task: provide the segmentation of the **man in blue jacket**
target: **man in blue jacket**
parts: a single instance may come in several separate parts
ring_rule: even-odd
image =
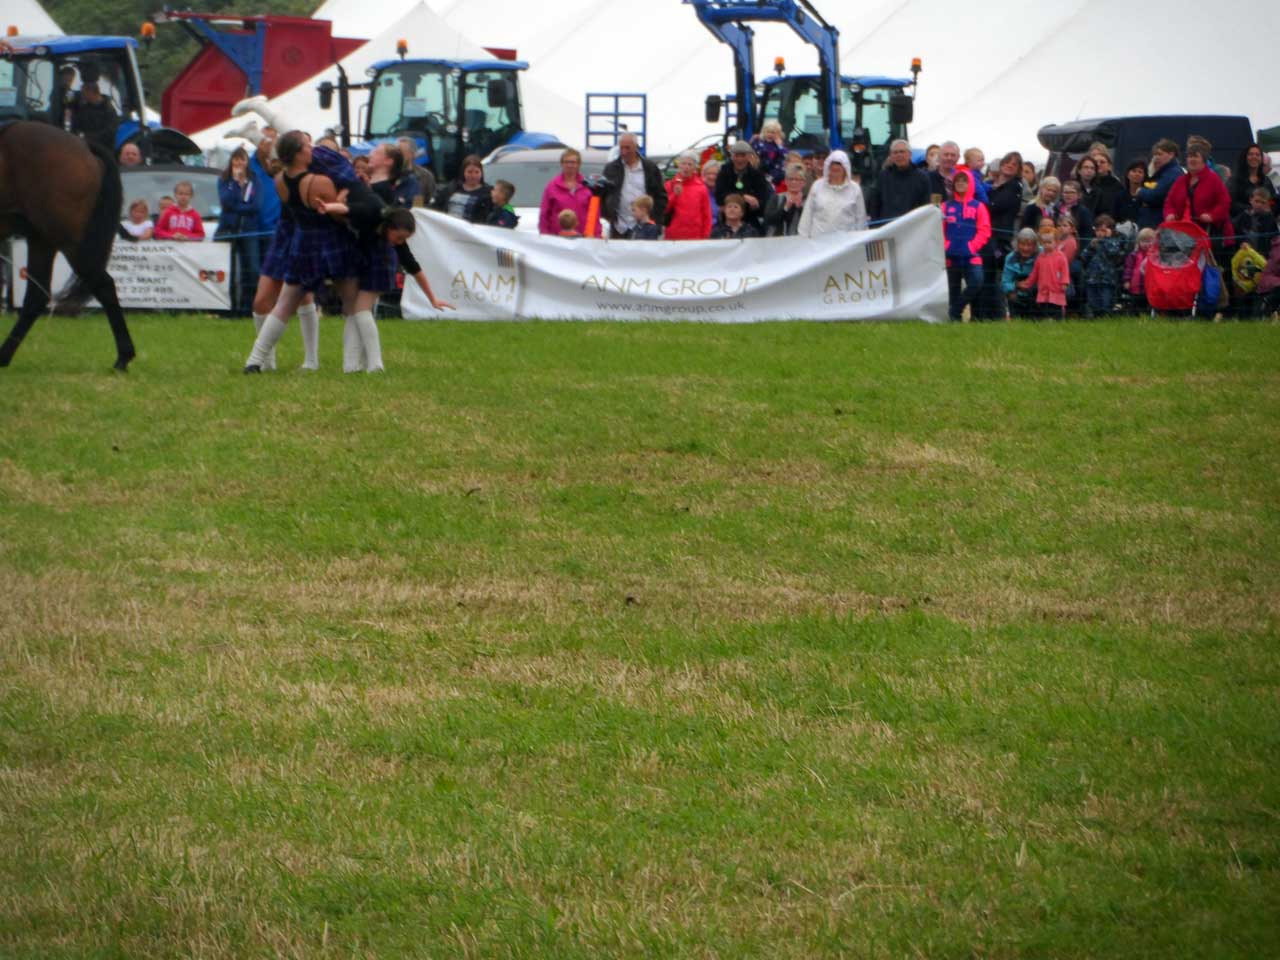
[[[1157,228],[1164,220],[1164,206],[1166,198],[1173,185],[1184,172],[1178,163],[1179,147],[1175,142],[1166,138],[1157,142],[1152,148],[1152,162],[1153,172],[1138,191],[1137,198],[1140,205],[1137,221],[1139,228]]]

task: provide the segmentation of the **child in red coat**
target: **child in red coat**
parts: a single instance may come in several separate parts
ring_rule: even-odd
[[[666,208],[667,225],[664,237],[669,240],[700,240],[709,238],[712,229],[711,210],[706,184],[699,173],[696,156],[687,152],[679,158],[677,176],[665,184],[668,197]]]
[[[181,181],[174,186],[175,204],[164,209],[160,215],[154,231],[154,238],[161,239],[187,241],[204,239],[205,233],[201,216],[191,205],[194,193],[193,185],[187,181]]]

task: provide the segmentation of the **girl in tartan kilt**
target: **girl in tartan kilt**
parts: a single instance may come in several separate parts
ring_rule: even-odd
[[[275,238],[285,246],[274,244],[266,260],[270,269],[281,272],[283,284],[274,308],[264,320],[245,368],[245,373],[257,373],[270,363],[271,353],[284,330],[287,321],[306,295],[315,292],[328,280],[334,281],[345,302],[354,298],[357,254],[353,235],[313,208],[317,202],[337,198],[333,180],[325,174],[311,172],[313,153],[309,137],[301,131],[290,131],[277,144],[277,154],[286,167],[276,178],[276,190],[293,225]]]
[[[407,240],[416,230],[415,216],[404,208],[390,205],[393,182],[387,179],[368,186],[359,183],[348,190],[344,200],[317,203],[317,210],[334,217],[344,218],[357,240],[357,292],[352,310],[347,313],[344,335],[344,372],[379,372],[383,370],[380,342],[373,311],[380,295],[396,290],[398,266],[417,282],[431,304],[437,310],[454,309],[454,305],[436,298],[424,273],[409,248]],[[388,148],[379,145],[374,154]]]

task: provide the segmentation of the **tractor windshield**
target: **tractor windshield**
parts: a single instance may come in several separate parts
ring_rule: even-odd
[[[809,77],[792,77],[766,86],[762,108],[762,120],[777,120],[781,124],[785,141],[798,149],[813,149],[827,144],[829,137],[824,116],[817,78]]]
[[[861,90],[861,102],[860,109],[852,103],[852,87],[844,86],[846,100],[842,112],[842,122],[846,130],[845,136],[849,139],[855,126],[859,126],[867,131],[870,143],[878,148],[887,144],[893,139],[904,136],[902,128],[891,123],[890,102],[893,90],[885,87],[868,87]]]
[[[483,157],[521,132],[520,106],[516,74],[509,70],[482,70],[469,72],[464,75],[462,140],[465,153]]]
[[[109,138],[122,120],[140,118],[140,104],[134,65],[129,48],[112,48],[66,55],[18,51],[0,58],[0,118],[18,118],[43,121],[67,127],[77,132],[92,127]]]
[[[381,70],[374,81],[368,121],[368,137],[373,138],[406,135],[442,134],[453,122],[456,111],[456,95],[451,70],[442,65],[406,62],[389,66]]]

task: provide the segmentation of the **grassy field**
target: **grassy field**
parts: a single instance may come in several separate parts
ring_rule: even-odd
[[[0,383],[0,955],[18,957],[1276,957],[1280,913],[1280,327],[1272,324],[1126,323],[971,326],[384,324],[387,376],[341,376],[339,325],[324,321],[321,373],[302,374],[296,329],[285,336],[280,375],[240,376],[252,337],[247,320],[131,317],[141,356],[128,377],[107,374],[114,352],[101,319],[42,320]]]

